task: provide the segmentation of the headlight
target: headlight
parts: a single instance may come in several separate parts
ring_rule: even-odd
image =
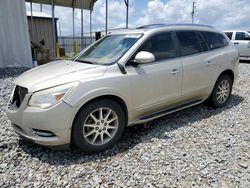
[[[79,84],[79,82],[76,82],[67,84],[59,86],[58,86],[40,91],[34,93],[31,97],[28,104],[30,106],[34,106],[42,108],[48,108],[56,104],[71,93]]]

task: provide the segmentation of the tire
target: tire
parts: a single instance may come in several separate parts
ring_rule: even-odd
[[[73,144],[87,153],[97,153],[108,149],[114,146],[118,142],[122,135],[124,131],[125,125],[125,115],[120,105],[113,101],[108,99],[101,99],[92,102],[83,107],[77,115],[74,122],[72,132],[72,142]]]
[[[225,75],[221,75],[216,82],[216,83],[211,94],[209,98],[209,103],[215,108],[220,108],[226,105],[226,104],[230,98],[232,90],[232,84],[233,86],[232,80],[228,75],[224,74]]]

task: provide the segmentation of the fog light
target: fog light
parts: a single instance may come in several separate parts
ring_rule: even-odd
[[[33,133],[41,137],[55,137],[55,134],[49,131],[34,129],[33,128],[34,132]]]

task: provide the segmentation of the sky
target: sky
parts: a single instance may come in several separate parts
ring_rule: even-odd
[[[195,0],[195,6],[194,23],[201,24],[211,25],[221,30],[232,29],[241,29],[250,30],[250,16],[249,12],[250,8],[250,0]],[[191,16],[193,0],[130,0],[129,11],[129,26],[131,28],[149,24],[162,23],[172,24],[173,23],[191,23]],[[124,0],[108,0],[108,8],[109,12],[108,21],[108,29],[124,27],[126,20],[126,8]],[[72,34],[72,9],[63,7],[55,7],[55,15],[59,20],[61,30],[58,23],[58,31],[61,31],[61,35],[67,36]],[[92,15],[92,31],[105,30],[105,0],[97,0],[94,6],[94,9]],[[81,30],[81,26],[80,22],[81,18],[81,11],[76,8],[75,15],[75,29],[76,35],[80,35]],[[89,25],[90,15],[89,11],[84,10],[84,33],[89,33]],[[42,10],[51,16],[51,10],[50,6],[44,5]],[[40,5],[34,3],[33,7],[33,11],[40,11]],[[30,4],[26,2],[26,10],[30,12]]]

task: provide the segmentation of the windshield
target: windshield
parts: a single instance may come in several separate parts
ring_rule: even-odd
[[[141,34],[120,34],[118,35],[110,35],[105,37],[101,39],[95,43],[88,49],[75,59],[75,61],[84,62],[82,63],[99,64],[104,65],[111,64],[118,60],[121,56],[127,52],[129,48],[131,48],[139,38],[140,38]]]

